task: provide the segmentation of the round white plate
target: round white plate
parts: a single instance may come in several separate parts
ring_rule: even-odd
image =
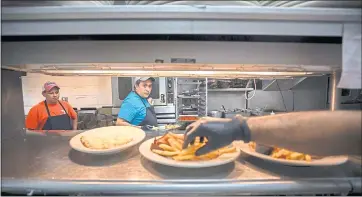
[[[347,158],[349,157],[345,156],[325,157],[320,159],[315,159],[309,162],[305,161],[288,160],[284,159],[277,159],[270,156],[259,153],[249,148],[248,144],[240,142],[237,146],[238,147],[244,152],[249,155],[265,160],[276,163],[292,166],[332,166],[339,165],[344,163],[349,159]]]
[[[127,149],[137,144],[142,141],[145,137],[146,136],[145,132],[141,129],[135,127],[129,126],[110,126],[108,127],[103,127],[90,130],[86,131],[75,136],[70,140],[70,146],[74,149],[78,151],[86,153],[102,155],[118,153]],[[125,136],[133,138],[132,139],[132,141],[128,143],[118,147],[103,150],[91,149],[86,147],[81,143],[80,139],[82,136],[91,135],[100,136],[98,137],[115,135],[120,134],[121,134]]]
[[[221,165],[232,162],[238,158],[240,154],[240,150],[237,148],[235,153],[232,153],[224,154],[215,159],[203,161],[177,161],[164,157],[152,152],[150,148],[154,140],[154,138],[152,138],[142,143],[140,147],[139,146],[139,150],[142,156],[153,162],[169,166],[187,168],[200,168],[216,166]]]

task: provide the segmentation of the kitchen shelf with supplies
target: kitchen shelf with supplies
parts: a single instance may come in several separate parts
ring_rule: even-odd
[[[187,115],[191,115],[204,116],[207,114],[207,78],[176,78],[177,87],[174,94],[177,94],[176,100],[177,106],[176,105],[177,112],[177,116]]]

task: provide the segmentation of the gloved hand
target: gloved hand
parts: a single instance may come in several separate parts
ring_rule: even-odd
[[[186,128],[185,138],[183,148],[187,148],[188,144],[192,143],[197,136],[201,137],[205,137],[209,140],[204,146],[198,149],[195,153],[196,156],[198,156],[226,146],[233,142],[235,140],[242,140],[246,143],[250,141],[250,132],[247,126],[246,121],[241,118],[227,119],[223,119],[213,118],[208,120],[202,119],[190,125]]]

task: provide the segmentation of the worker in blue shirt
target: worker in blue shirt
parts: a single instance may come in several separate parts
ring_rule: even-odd
[[[152,105],[150,104],[153,99],[149,97],[152,90],[152,85],[155,79],[151,77],[136,77],[134,84],[134,91],[130,92],[124,100],[121,106],[119,111],[117,120],[116,125],[121,126],[139,126],[143,128],[148,128],[144,126],[153,126],[158,127],[157,121],[156,114]]]

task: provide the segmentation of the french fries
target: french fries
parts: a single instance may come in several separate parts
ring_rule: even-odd
[[[167,151],[171,151],[175,152],[178,150],[172,147],[167,144],[160,144],[159,147],[164,150]]]
[[[218,150],[219,152],[219,154],[231,153],[236,151],[236,148],[234,147],[225,147],[223,148],[222,148]]]
[[[270,156],[277,159],[295,160],[304,161],[308,161],[309,163],[312,159],[311,155],[295,152],[285,149],[276,147],[275,146]],[[255,151],[256,145],[256,143],[254,142],[249,142],[249,148]]]
[[[182,148],[182,144],[174,138],[170,137],[171,138],[168,138],[167,142],[168,140],[168,142],[171,146],[172,147],[177,150],[180,150],[181,152]]]
[[[178,154],[178,152],[164,151],[159,150],[155,149],[152,149],[153,152],[163,156],[173,156]]]
[[[200,156],[196,156],[195,153],[198,149],[205,145],[207,141],[206,137],[202,142],[199,137],[196,137],[194,143],[189,145],[186,149],[181,149],[184,142],[184,136],[172,133],[173,132],[169,132],[162,137],[155,140],[151,146],[151,150],[155,153],[162,156],[178,161],[192,161],[209,160],[217,158],[223,154],[236,152],[236,148],[234,146],[228,147],[230,146],[224,147],[206,154]]]
[[[184,137],[183,135],[178,135],[171,132],[169,132],[168,135],[173,137],[174,138],[178,140],[182,140],[183,143]]]

